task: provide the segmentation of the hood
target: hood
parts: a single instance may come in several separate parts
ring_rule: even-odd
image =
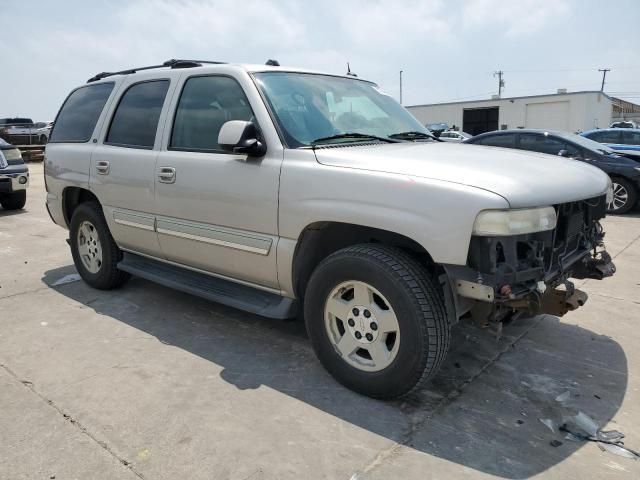
[[[595,197],[604,194],[608,187],[608,176],[601,170],[578,161],[556,156],[518,150],[460,143],[403,142],[403,143],[350,146],[343,145],[317,148],[315,152],[318,162],[325,165],[370,170],[432,179],[466,185],[490,191],[505,198],[513,208],[550,205]]]

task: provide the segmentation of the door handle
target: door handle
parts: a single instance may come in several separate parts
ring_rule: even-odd
[[[105,175],[109,175],[110,165],[108,161],[97,161],[96,164],[96,170],[98,174]]]
[[[166,183],[174,183],[176,178],[176,171],[174,167],[160,167],[157,174],[159,182]]]

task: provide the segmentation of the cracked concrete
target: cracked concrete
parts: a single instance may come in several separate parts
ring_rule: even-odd
[[[638,215],[607,218],[607,246],[616,259],[618,274],[609,280],[579,282],[592,296],[585,307],[562,318],[545,316],[517,321],[505,327],[499,340],[491,329],[482,330],[463,324],[456,327],[450,355],[429,389],[399,402],[380,402],[359,396],[337,385],[316,362],[300,322],[280,322],[246,314],[135,279],[122,290],[107,292],[93,291],[81,282],[52,285],[74,271],[66,242],[66,232],[50,222],[45,211],[41,165],[30,165],[33,180],[25,213],[0,212],[0,455],[0,478],[185,479],[255,479],[524,478],[638,478],[640,463],[599,451],[595,445],[569,442],[557,431],[551,432],[538,418],[556,418],[561,410],[555,398],[567,398],[561,409],[583,410],[601,425],[625,432],[628,446],[640,448],[638,299],[640,288],[640,242]]]

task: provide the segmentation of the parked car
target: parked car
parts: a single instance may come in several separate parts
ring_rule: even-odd
[[[462,132],[451,130],[448,131],[441,132],[438,138],[441,140],[448,142],[461,142],[473,136],[465,132]]]
[[[598,129],[582,132],[581,135],[596,142],[604,144],[616,152],[629,158],[640,161],[640,129],[622,128],[611,128],[609,129]]]
[[[47,142],[54,122],[50,121],[48,122],[37,122],[35,125],[35,134],[37,138],[39,144],[45,145]]]
[[[99,290],[120,287],[133,274],[234,307],[273,318],[290,318],[303,311],[310,340],[321,362],[343,385],[376,398],[398,397],[420,388],[438,369],[451,343],[450,326],[470,311],[478,321],[499,321],[517,312],[562,314],[583,304],[587,296],[568,281],[569,277],[601,279],[615,270],[604,248],[602,226],[610,180],[602,171],[582,163],[522,152],[438,143],[412,115],[370,81],[348,76],[337,76],[275,66],[217,65],[174,59],[160,66],[99,74],[71,92],[58,113],[49,139],[45,164],[46,204],[53,220],[68,231],[73,262],[84,281]]]
[[[26,192],[29,182],[29,174],[27,166],[24,163],[19,149],[0,138],[0,205],[7,210],[11,210],[22,209],[26,202]]]
[[[613,122],[610,126],[610,128],[627,128],[638,129],[638,125],[636,122],[629,120],[622,120],[624,121],[619,121]]]
[[[584,162],[599,168],[608,174],[613,184],[613,195],[610,199],[607,208],[608,213],[621,214],[628,212],[636,205],[640,188],[640,163],[615,153],[611,148],[579,135],[559,131],[555,131],[518,129],[489,132],[471,138],[464,143],[512,148],[566,157]]]
[[[433,123],[425,125],[427,126],[425,127],[437,137],[443,132],[449,129],[449,125],[446,123]]]
[[[29,145],[37,143],[36,127],[32,119],[28,118],[17,118],[4,118],[0,119],[0,138],[1,138],[10,143],[18,145]]]

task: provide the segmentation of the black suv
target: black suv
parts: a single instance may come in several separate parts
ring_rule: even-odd
[[[23,208],[26,202],[26,191],[29,181],[29,174],[28,169],[23,160],[19,149],[0,138],[0,205],[7,210],[15,210]]]
[[[566,132],[528,129],[518,129],[489,132],[475,136],[463,142],[472,144],[519,149],[566,157],[594,165],[608,174],[612,180],[613,188],[613,196],[608,203],[608,213],[619,214],[626,213],[636,205],[640,188],[640,163],[615,153],[611,148],[578,135]]]

